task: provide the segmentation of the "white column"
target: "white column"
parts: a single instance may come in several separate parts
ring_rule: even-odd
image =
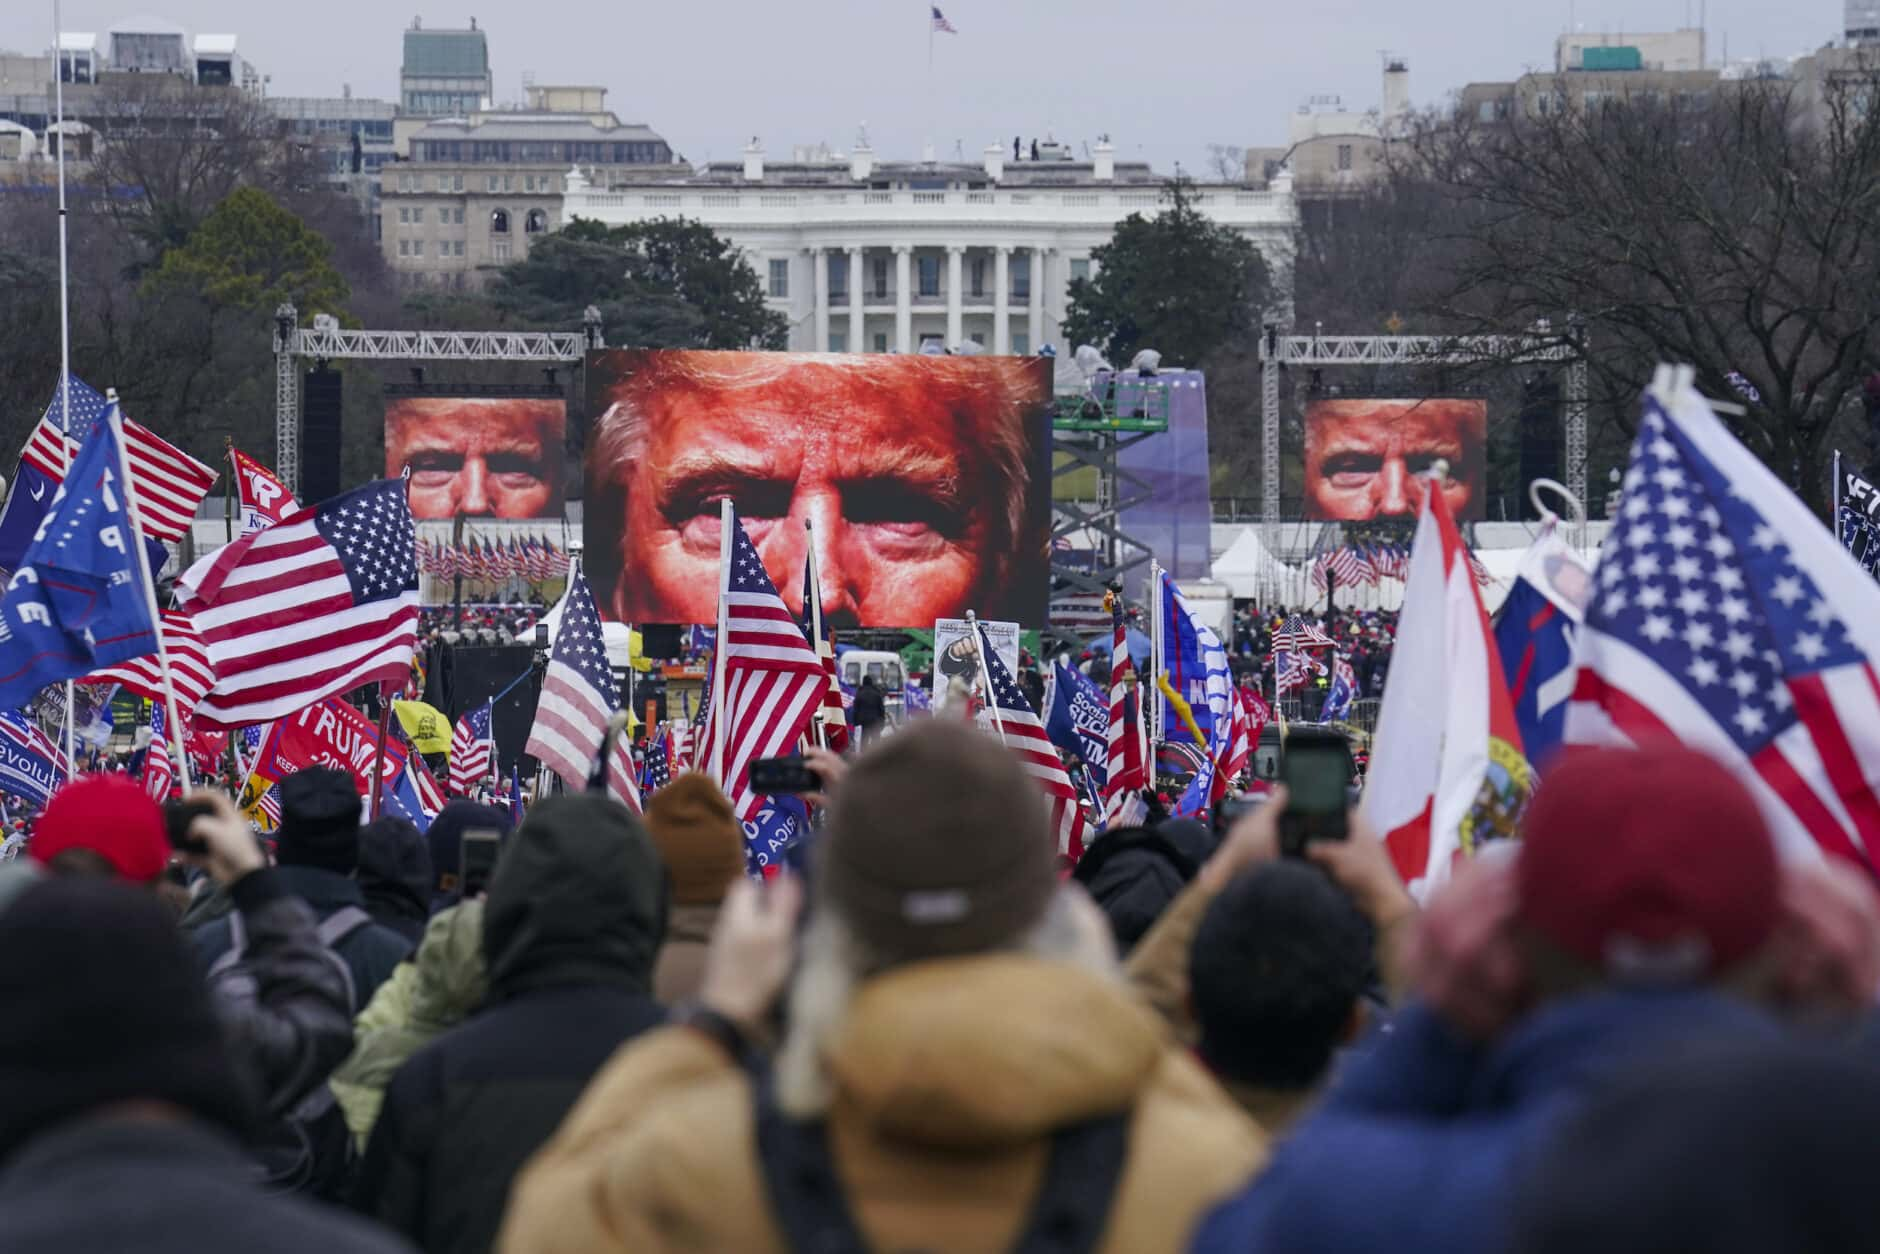
[[[896,351],[904,354],[914,351],[912,340],[912,284],[911,280],[912,244],[898,243],[893,245],[896,264]]]
[[[1030,352],[1036,354],[1044,342],[1044,249],[1034,246],[1029,251],[1030,276],[1029,315]]]
[[[867,351],[864,335],[865,328],[863,294],[865,280],[864,271],[864,250],[858,247],[852,247],[847,250],[849,307],[848,312],[848,352],[855,353]]]
[[[828,352],[830,348],[830,304],[828,258],[826,250],[822,248],[814,248],[809,251],[814,272],[814,293],[815,305],[814,316],[815,338],[814,350],[818,352]]]
[[[948,245],[946,346],[950,349],[957,347],[963,339],[963,256],[965,249],[963,245]]]
[[[1011,246],[1002,244],[995,247],[994,282],[993,286],[994,304],[994,336],[993,353],[1000,355],[1009,355],[1011,351],[1009,297],[1009,274]]]

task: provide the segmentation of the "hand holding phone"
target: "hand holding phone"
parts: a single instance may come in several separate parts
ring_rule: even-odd
[[[1347,816],[1354,770],[1348,741],[1343,733],[1321,728],[1297,728],[1288,733],[1281,758],[1280,776],[1288,792],[1285,807],[1279,818],[1280,849],[1288,857],[1304,857],[1308,843],[1315,841],[1341,841],[1347,839]]]
[[[823,791],[823,779],[800,758],[794,757],[757,758],[751,762],[749,770],[749,785],[754,793],[775,795],[813,793]]]
[[[469,828],[462,833],[460,844],[460,867],[459,882],[461,896],[467,899],[477,897],[486,891],[499,857],[502,834],[493,828]]]

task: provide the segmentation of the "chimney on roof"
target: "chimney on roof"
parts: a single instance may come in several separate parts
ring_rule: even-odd
[[[986,146],[983,153],[983,165],[988,178],[996,182],[1002,178],[1004,163],[1004,149],[1002,144],[996,142]]]
[[[1098,181],[1109,182],[1114,181],[1115,172],[1114,148],[1106,136],[1100,138],[1093,150],[1093,178]]]
[[[1387,119],[1402,116],[1410,111],[1409,90],[1409,74],[1407,61],[1399,57],[1387,56],[1384,65],[1381,108],[1382,116]]]
[[[746,181],[761,182],[764,176],[764,151],[759,138],[754,136],[751,143],[744,149],[743,176]]]
[[[852,150],[850,156],[850,178],[857,182],[864,182],[870,179],[873,170],[874,158],[873,152],[864,135]]]

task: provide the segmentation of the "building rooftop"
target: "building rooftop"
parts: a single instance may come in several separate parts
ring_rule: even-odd
[[[404,32],[402,72],[406,75],[445,77],[481,77],[490,71],[485,31],[474,29],[409,29]]]
[[[610,141],[638,140],[664,142],[662,137],[643,123],[619,123],[611,127],[598,124],[585,115],[498,113],[478,115],[470,119],[459,118],[441,119],[431,122],[410,136],[413,142],[461,139],[542,141],[606,139]]]
[[[225,54],[232,55],[237,51],[237,36],[230,34],[206,34],[196,36],[193,42],[194,53],[212,55]]]
[[[983,163],[908,161],[874,161],[866,178],[854,179],[848,159],[823,162],[765,161],[760,180],[746,180],[743,162],[712,162],[697,171],[687,182],[713,186],[866,188],[883,182],[939,184],[992,181]],[[1165,179],[1144,162],[1116,161],[1112,180],[1098,180],[1094,162],[1049,160],[1011,162],[1007,158],[996,182],[1003,187],[1070,187],[1127,184],[1159,186]]]

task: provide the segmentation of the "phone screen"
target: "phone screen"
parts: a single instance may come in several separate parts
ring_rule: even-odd
[[[461,892],[466,897],[474,896],[486,890],[500,853],[501,833],[494,829],[466,829],[462,836],[460,852],[461,874]]]
[[[1344,811],[1348,804],[1348,759],[1334,746],[1299,746],[1288,755],[1286,775],[1291,807],[1301,812],[1324,814]]]

